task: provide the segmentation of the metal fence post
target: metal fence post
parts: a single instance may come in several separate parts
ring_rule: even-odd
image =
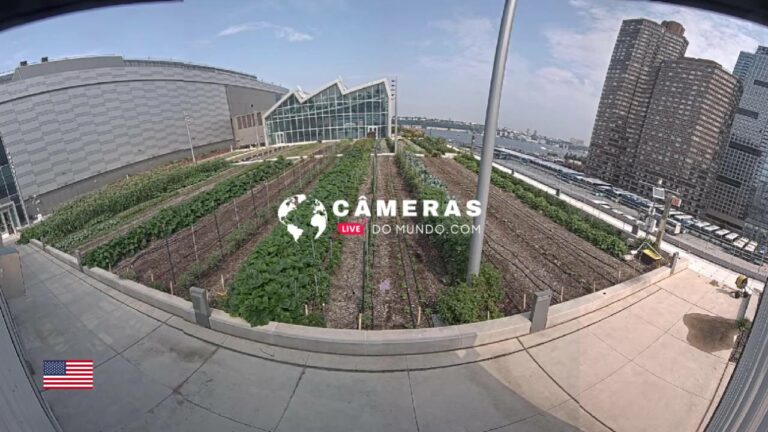
[[[191,230],[192,234],[193,245],[196,262],[200,263],[199,262],[198,251],[196,240],[195,231],[195,224],[193,223],[191,227],[192,231]]]
[[[169,261],[172,278],[173,283],[176,283],[175,271],[174,266],[172,259],[171,251],[170,250],[168,237],[166,235],[165,240],[165,244],[168,257]]]
[[[223,243],[221,237],[216,211],[213,212],[213,213],[215,224],[217,234],[218,242],[220,247],[220,251],[223,257],[224,252],[223,247]]]
[[[206,328],[210,328],[210,319],[211,311],[208,300],[207,291],[201,288],[193,286],[189,290],[195,316],[195,320],[197,324]]]
[[[546,289],[546,290],[533,293],[533,301],[530,314],[531,326],[531,333],[546,329],[548,310],[551,300],[552,293],[551,289]]]

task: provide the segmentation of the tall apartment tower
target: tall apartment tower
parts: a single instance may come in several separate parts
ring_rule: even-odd
[[[677,22],[665,21],[660,24],[646,19],[632,19],[623,21],[616,41],[607,73],[594,125],[590,147],[585,169],[587,174],[628,190],[638,192],[638,182],[634,175],[634,167],[640,139],[661,61],[683,58],[688,45],[683,26]]]
[[[717,174],[717,169],[727,147],[729,131],[741,93],[741,85],[738,79],[725,70],[716,61],[688,58],[661,61],[637,151],[634,171],[640,195],[651,196],[653,186],[659,183],[667,189],[679,193],[682,199],[681,210],[699,217],[706,208],[708,194]]]
[[[768,48],[760,46],[755,53],[741,52],[733,73],[742,81],[743,91],[735,116],[724,158],[710,195],[707,216],[722,225],[737,229],[743,229],[745,234],[757,240],[768,239],[768,129],[765,125],[768,121]]]

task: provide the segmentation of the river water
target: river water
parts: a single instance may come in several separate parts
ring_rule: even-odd
[[[555,146],[502,137],[496,137],[496,146],[518,151],[529,154],[544,156],[550,153],[554,153],[560,156],[564,156],[568,152],[585,157],[586,152],[580,151],[575,151]],[[426,134],[433,136],[442,137],[455,142],[469,144],[472,140],[472,133],[465,131],[453,131],[433,129],[427,129]],[[475,134],[475,145],[479,148],[482,144],[483,134]]]

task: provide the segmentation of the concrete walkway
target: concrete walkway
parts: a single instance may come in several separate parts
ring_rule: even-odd
[[[588,316],[534,334],[467,351],[414,356],[382,357],[337,356],[282,349],[201,329],[123,295],[29,247],[20,247],[28,295],[10,302],[39,385],[42,362],[46,359],[94,359],[96,366],[94,391],[48,391],[43,394],[65,431],[357,431],[574,431],[697,431],[711,411],[733,368],[728,359],[733,339],[733,321],[740,304],[708,279],[688,270]]]

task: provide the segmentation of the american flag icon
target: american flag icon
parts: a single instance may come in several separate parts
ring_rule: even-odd
[[[45,360],[43,366],[43,390],[93,390],[93,360]]]

